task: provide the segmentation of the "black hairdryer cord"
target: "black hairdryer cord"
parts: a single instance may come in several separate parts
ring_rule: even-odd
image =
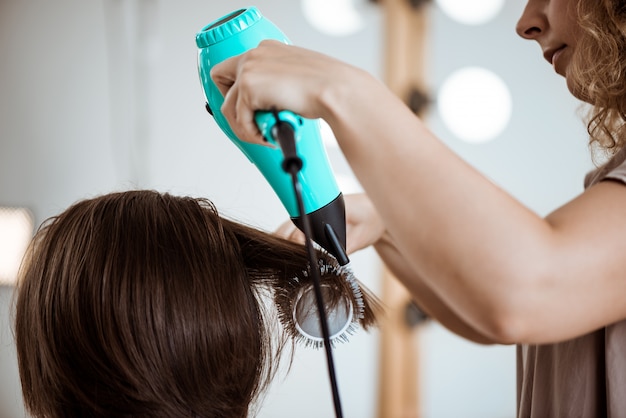
[[[302,193],[302,188],[297,175],[303,165],[302,160],[297,156],[296,152],[294,131],[290,124],[279,120],[275,111],[276,124],[273,129],[273,136],[278,142],[284,154],[284,160],[282,166],[283,170],[291,175],[294,191],[298,206],[305,236],[305,244],[308,252],[309,262],[309,274],[313,281],[316,300],[327,360],[328,370],[332,393],[336,418],[343,417],[334,364],[329,330],[321,286],[321,280],[317,257],[313,244],[310,220],[306,213]]]

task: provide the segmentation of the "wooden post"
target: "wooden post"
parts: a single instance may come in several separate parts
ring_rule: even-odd
[[[418,332],[419,328],[407,321],[407,313],[411,306],[411,299],[408,292],[400,282],[385,269],[383,277],[382,298],[388,313],[381,323],[381,344],[379,370],[378,418],[415,418],[420,416]],[[405,0],[379,0],[385,12],[385,60],[384,73],[385,81],[389,88],[400,97],[419,115],[423,113],[427,102],[425,82],[425,44],[427,19],[425,2]]]

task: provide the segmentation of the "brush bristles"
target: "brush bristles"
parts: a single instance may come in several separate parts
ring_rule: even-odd
[[[319,259],[318,266],[320,274],[320,283],[325,291],[325,307],[327,315],[345,307],[350,306],[351,314],[346,320],[351,322],[343,327],[341,332],[331,336],[330,343],[332,348],[337,343],[345,343],[349,341],[349,336],[353,335],[360,327],[367,329],[376,323],[376,311],[379,305],[377,300],[369,293],[363,291],[362,286],[348,267],[339,265],[331,258]],[[317,338],[302,332],[301,327],[295,323],[298,317],[297,302],[303,293],[313,287],[313,282],[307,271],[302,271],[301,275],[287,279],[288,283],[275,293],[274,297],[278,312],[279,320],[293,341],[304,346],[318,349],[324,347],[324,342],[322,338]],[[313,309],[315,318],[319,318],[316,304]],[[301,313],[305,317],[309,312]]]

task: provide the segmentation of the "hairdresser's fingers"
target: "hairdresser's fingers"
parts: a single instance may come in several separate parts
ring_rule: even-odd
[[[347,225],[346,230],[347,237],[346,244],[346,250],[347,254],[351,254],[355,252],[365,248],[369,246],[368,243],[367,234],[363,234],[363,228]]]
[[[220,80],[222,88],[225,93],[223,102],[220,111],[225,118],[236,137],[243,141],[265,145],[269,145],[264,139],[258,128],[254,119],[254,107],[248,104],[249,100],[245,88],[242,93],[241,85],[245,83],[245,79],[250,77],[241,77],[229,87],[227,87],[229,76],[225,75],[223,79],[219,74],[215,74],[215,80]]]
[[[259,69],[261,65],[256,55],[249,52],[224,61],[212,68],[211,76],[214,82],[224,97],[224,101],[220,110],[228,122],[232,131],[240,140],[264,145],[268,145],[259,130],[254,118],[255,111],[267,107],[253,101],[263,100],[262,88],[265,83],[259,81]]]
[[[211,69],[210,76],[216,86],[223,96],[227,96],[226,95],[236,80],[237,69],[240,58],[240,56],[235,56],[216,65]]]
[[[269,145],[264,139],[255,121],[253,107],[248,104],[249,100],[246,100],[245,93],[242,92],[236,82],[229,90],[224,98],[224,102],[221,109],[222,113],[227,120],[234,134],[242,141],[264,145]]]
[[[352,79],[353,69],[345,64],[319,53],[273,40],[264,40],[256,47],[239,56],[220,63],[213,68],[212,76],[218,87],[225,95],[225,101],[222,110],[235,134],[242,140],[248,142],[259,142],[262,138],[258,131],[254,122],[254,112],[258,110],[288,109],[308,119],[324,118],[328,110],[322,96],[334,97],[333,94],[322,94],[345,85],[345,81]]]
[[[243,54],[228,59],[214,66],[211,71],[210,75],[214,83],[223,96],[224,101],[220,110],[228,122],[234,134],[243,141],[267,145],[258,129],[254,117],[254,108],[248,104],[248,101],[242,99],[240,94],[241,90],[240,85],[244,83],[244,91],[250,91],[245,87],[247,76],[241,76],[243,64],[247,58],[247,54]]]
[[[275,232],[275,234],[281,237],[300,244],[304,244],[305,240],[305,236],[295,225],[290,219],[279,226]]]
[[[382,219],[366,194],[361,193],[359,194],[351,194],[345,196],[346,215],[346,233],[347,237],[346,250],[348,254],[352,253],[375,244],[379,241],[385,232],[385,228]]]
[[[346,244],[346,252],[350,254],[373,245],[379,240],[382,235],[370,226],[365,224],[361,224],[356,226],[348,224],[346,230],[347,237]]]

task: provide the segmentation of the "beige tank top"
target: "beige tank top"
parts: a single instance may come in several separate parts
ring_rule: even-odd
[[[578,338],[556,344],[540,345],[518,345],[517,350],[517,395],[518,418],[577,417],[626,417],[626,319]],[[604,166],[587,174],[585,181],[585,188],[604,180],[614,180],[626,184],[626,148],[618,153]]]

